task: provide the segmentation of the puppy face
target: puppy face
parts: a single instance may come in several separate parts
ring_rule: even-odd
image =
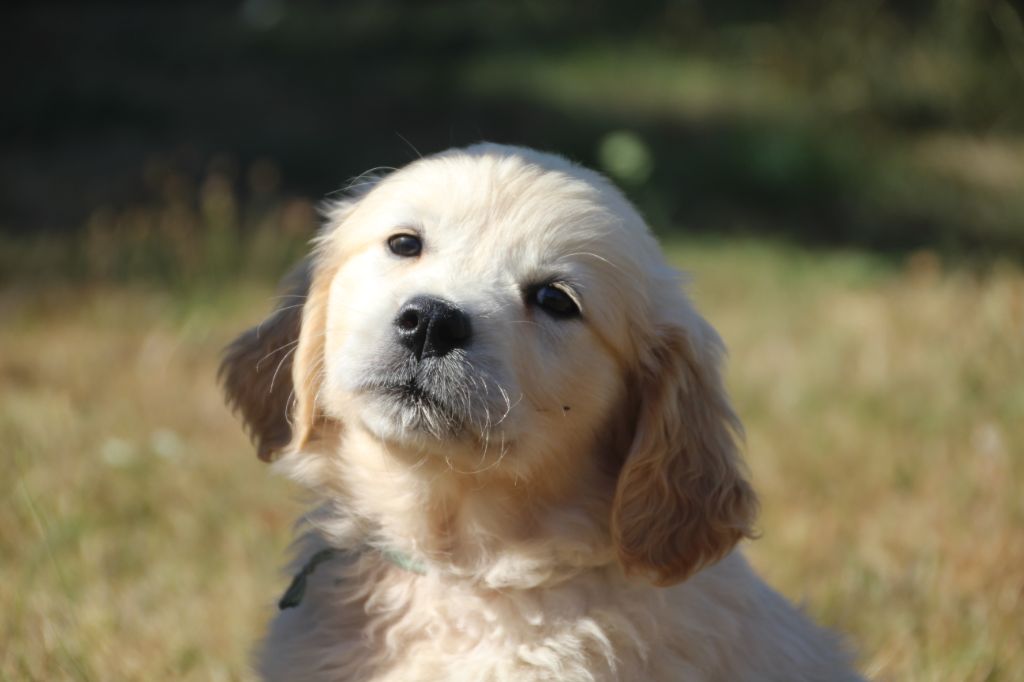
[[[321,244],[321,262],[338,265],[328,276],[320,406],[331,419],[354,421],[393,449],[462,459],[465,467],[491,466],[500,459],[518,470],[591,441],[624,388],[631,318],[645,306],[645,293],[630,274],[637,271],[617,212],[594,186],[563,171],[542,169],[515,157],[455,155],[424,160],[385,179],[354,206],[335,211],[335,224]]]
[[[595,466],[596,457],[613,464],[607,523],[624,568],[673,583],[728,551],[748,531],[756,503],[742,473],[733,437],[739,427],[722,389],[718,368],[721,346],[717,335],[692,308],[638,213],[604,178],[556,157],[522,149],[484,145],[419,160],[334,206],[310,263],[294,276],[292,288],[305,301],[301,308],[287,307],[233,345],[222,368],[231,401],[241,409],[265,456],[283,448],[345,458],[344,436],[359,433],[408,466],[435,460],[457,472],[507,474],[516,478],[571,477]],[[266,378],[276,364],[275,375],[291,373],[292,404]],[[275,361],[273,349],[296,345],[294,354]],[[252,360],[271,355],[261,370]]]

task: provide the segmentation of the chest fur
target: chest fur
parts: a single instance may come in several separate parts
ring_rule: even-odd
[[[658,623],[665,621],[665,604],[656,590],[630,584],[613,570],[592,571],[555,586],[523,590],[484,589],[430,575],[421,577],[385,563],[368,567],[359,561],[327,567],[311,577],[302,605],[279,613],[263,651],[261,668],[267,679],[312,680],[592,680],[649,678],[649,652],[659,645]]]

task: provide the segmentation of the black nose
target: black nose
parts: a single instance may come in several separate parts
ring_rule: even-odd
[[[466,314],[449,302],[431,296],[418,296],[411,299],[404,304],[395,320],[395,324],[399,341],[416,355],[417,359],[443,356],[455,349],[464,347],[470,338],[471,332],[470,320]]]

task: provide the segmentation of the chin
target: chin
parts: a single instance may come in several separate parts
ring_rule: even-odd
[[[421,449],[432,448],[447,449],[470,438],[465,418],[457,414],[450,408],[436,404],[422,396],[375,396],[368,400],[368,405],[359,411],[363,426],[371,433],[386,443]]]
[[[387,176],[360,183],[325,210],[326,222],[310,256],[284,281],[286,304],[230,345],[221,369],[230,404],[240,412],[262,458],[311,490],[316,502],[299,534],[292,581],[260,653],[259,669],[266,680],[341,680],[860,680],[841,638],[820,628],[773,590],[744,562],[739,543],[754,536],[758,501],[740,449],[742,426],[721,380],[725,345],[711,324],[697,311],[639,213],[604,177],[559,157],[513,146],[479,145],[423,158]]]

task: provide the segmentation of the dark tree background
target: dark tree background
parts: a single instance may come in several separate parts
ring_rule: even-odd
[[[603,170],[625,187],[659,229],[722,234],[767,233],[818,245],[851,245],[895,251],[925,247],[953,254],[1024,253],[1024,28],[1020,6],[1005,0],[716,2],[709,0],[594,2],[463,0],[433,3],[408,0],[179,2],[31,3],[8,5],[0,19],[4,104],[0,109],[0,223],[10,271],[25,240],[60,239],[144,219],[146,208],[174,206],[194,213],[192,230],[208,229],[218,208],[203,205],[212,188],[227,196],[229,222],[248,233],[263,207],[297,197],[316,200],[367,169],[402,165],[419,155],[487,139],[556,151]]]

